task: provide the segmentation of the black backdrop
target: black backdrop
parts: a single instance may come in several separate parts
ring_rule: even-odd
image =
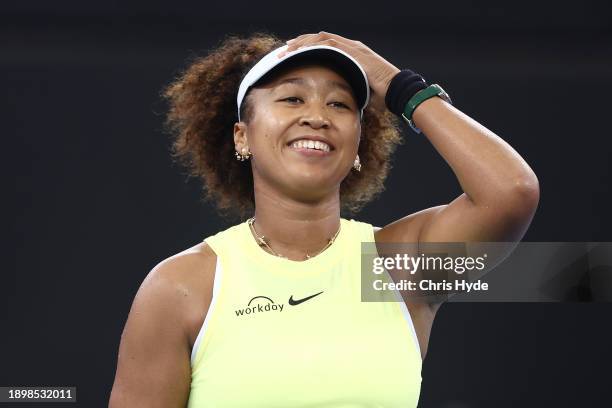
[[[363,42],[397,66],[419,71],[431,83],[440,83],[452,96],[454,105],[508,141],[535,170],[541,183],[541,204],[524,241],[612,241],[612,223],[607,213],[612,197],[608,120],[612,87],[612,17],[605,3],[556,3],[471,1],[342,3],[320,1],[262,4],[242,0],[222,3],[102,2],[5,2],[0,8],[1,127],[5,170],[13,176],[15,190],[8,201],[12,229],[6,229],[10,263],[1,280],[0,385],[77,385],[80,407],[105,407],[114,377],[119,339],[133,297],[144,276],[157,262],[230,225],[218,217],[210,206],[201,203],[198,182],[188,181],[169,157],[169,137],[161,132],[164,108],[158,94],[193,53],[203,53],[228,34],[264,30],[289,38],[305,32],[329,31]],[[611,303],[573,303],[540,304],[443,304],[434,325],[428,356],[424,365],[421,407],[610,406]],[[461,192],[453,173],[425,138],[405,128],[405,144],[398,149],[385,193],[355,218],[381,226],[412,212],[451,201]]]

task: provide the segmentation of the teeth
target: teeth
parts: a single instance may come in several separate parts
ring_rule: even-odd
[[[324,142],[308,140],[299,140],[292,143],[290,147],[297,148],[306,148],[320,150],[327,152],[331,151],[330,150],[330,146]]]

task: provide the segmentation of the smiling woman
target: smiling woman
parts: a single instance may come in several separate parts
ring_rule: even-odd
[[[439,303],[417,303],[392,290],[375,301],[361,301],[361,243],[407,243],[521,239],[538,203],[537,178],[517,153],[501,139],[453,107],[445,93],[410,70],[399,70],[360,42],[323,32],[301,36],[288,45],[268,34],[228,38],[205,57],[198,58],[163,92],[170,104],[168,126],[174,137],[174,153],[203,183],[206,197],[215,203],[221,215],[238,215],[242,221],[161,262],[150,272],[137,293],[123,333],[110,407],[281,407],[417,407],[420,392],[422,360],[426,354],[430,330]],[[366,222],[341,217],[342,210],[355,214],[383,189],[393,151],[400,142],[398,117],[406,117],[413,128],[427,136],[455,173],[465,192],[449,204],[425,209],[378,229]]]
[[[271,35],[256,33],[247,38],[229,37],[205,57],[196,58],[176,81],[166,88],[164,95],[170,103],[170,111],[168,115],[168,128],[175,136],[173,155],[190,170],[190,175],[203,180],[205,198],[216,205],[221,215],[229,217],[236,215],[243,217],[253,213],[255,205],[253,174],[250,168],[237,161],[230,160],[236,150],[240,153],[244,145],[236,146],[231,136],[232,129],[239,124],[250,124],[254,112],[254,97],[275,97],[279,108],[294,109],[304,103],[292,90],[304,92],[313,83],[307,83],[305,78],[286,76],[274,87],[270,86],[273,79],[292,67],[300,67],[300,58],[290,59],[261,79],[256,88],[251,88],[241,96],[238,87],[244,77],[258,61],[275,49],[284,45],[283,41]],[[357,212],[383,190],[386,177],[390,168],[389,158],[401,141],[397,118],[390,112],[365,109],[360,125],[359,152],[362,173],[350,172],[340,185],[341,207],[352,214]],[[334,67],[336,73],[340,64],[331,59],[319,59],[327,67]],[[357,108],[351,96],[337,93],[347,101],[354,114]],[[343,76],[333,73],[333,78],[346,90],[347,83]],[[236,113],[236,101],[239,96],[245,99]],[[254,144],[249,146],[252,154],[256,154]],[[330,105],[341,112],[340,104]],[[311,130],[307,133],[320,134],[330,132],[315,132]]]

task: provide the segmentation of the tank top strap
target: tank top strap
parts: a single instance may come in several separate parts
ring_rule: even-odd
[[[241,235],[240,230],[242,223],[228,228],[213,235],[206,237],[204,240],[216,254],[222,264],[229,266],[233,255],[236,255],[237,251],[236,249],[241,247]]]

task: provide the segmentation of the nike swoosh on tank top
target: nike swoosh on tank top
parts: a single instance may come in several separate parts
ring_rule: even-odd
[[[305,261],[294,261],[274,256],[258,246],[246,221],[204,239],[217,256],[213,295],[210,307],[194,345],[191,356],[192,377],[188,408],[258,407],[267,408],[319,407],[334,408],[365,407],[416,407],[420,394],[422,361],[414,327],[407,306],[401,301],[361,302],[361,242],[374,242],[373,226],[363,222],[341,218],[341,230],[333,244],[320,254]],[[291,296],[298,300],[313,297],[294,305],[288,303]]]

